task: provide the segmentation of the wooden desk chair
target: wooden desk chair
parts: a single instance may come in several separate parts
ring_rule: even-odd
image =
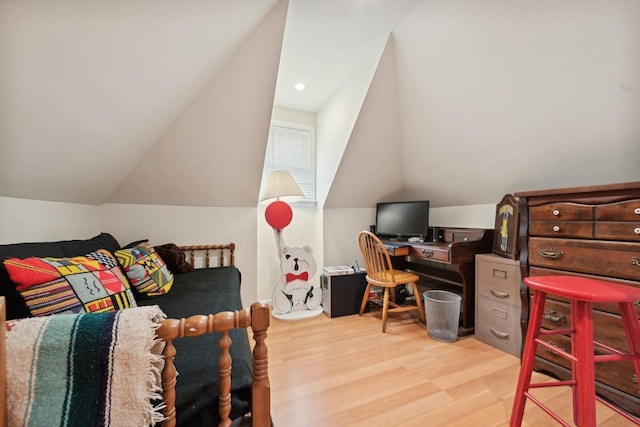
[[[417,311],[421,321],[425,324],[425,314],[416,283],[420,277],[415,274],[393,268],[388,251],[380,239],[372,233],[367,231],[361,231],[358,237],[359,247],[365,262],[367,286],[361,304],[359,314],[362,315],[369,300],[369,295],[372,285],[384,288],[382,311],[382,333],[386,332],[386,324],[389,313]],[[401,306],[395,302],[395,287],[401,285],[411,284],[416,303],[416,305]],[[390,297],[390,290],[394,291]]]

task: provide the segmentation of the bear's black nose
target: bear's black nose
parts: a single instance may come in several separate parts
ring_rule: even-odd
[[[294,271],[297,271],[299,268],[298,262],[298,258],[294,258]]]

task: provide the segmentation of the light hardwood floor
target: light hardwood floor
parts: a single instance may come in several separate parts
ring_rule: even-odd
[[[438,342],[428,337],[425,326],[410,318],[390,317],[386,334],[382,333],[379,311],[362,316],[354,315],[330,319],[324,315],[307,320],[287,321],[272,319],[268,335],[272,414],[275,427],[404,426],[507,426],[519,367],[519,359],[483,343],[470,336],[451,343]],[[568,387],[535,389],[536,395],[569,420],[571,416],[571,397]],[[527,403],[523,426],[558,426],[556,422],[533,404]],[[598,403],[598,425],[615,427],[634,425]],[[536,380],[548,378],[534,372]]]

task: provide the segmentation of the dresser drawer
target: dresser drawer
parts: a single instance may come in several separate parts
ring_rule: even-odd
[[[609,242],[590,240],[556,239],[536,237],[530,237],[529,242],[529,265],[577,272],[635,280],[640,279],[640,245],[628,242]]]
[[[476,292],[481,296],[495,300],[505,304],[520,307],[520,297],[519,293],[520,279],[520,273],[519,266],[515,264],[504,264],[496,262],[489,262],[478,256],[477,259],[477,277],[476,275],[477,287]]]
[[[584,204],[561,202],[563,203],[551,203],[539,206],[529,208],[529,217],[531,221],[548,221],[552,220],[571,221],[594,221],[594,206]]]
[[[600,279],[630,286],[640,287],[639,282],[622,279],[618,279],[609,277],[602,277],[595,275],[591,275],[567,271],[556,270],[540,267],[531,266],[529,272],[529,277],[544,276],[553,276],[558,275],[573,276],[588,277],[596,279]],[[615,314],[620,314],[619,308],[617,303],[593,303],[593,309]],[[550,299],[564,301],[568,301],[568,299],[549,294],[546,298]],[[640,318],[640,304],[635,304],[636,312]],[[530,290],[529,294],[533,294]]]
[[[640,241],[640,222],[616,222],[600,221],[596,223],[596,230],[595,234],[596,238],[601,239],[621,240],[630,241]]]
[[[621,326],[621,318],[616,315],[594,311],[593,315],[594,329],[594,340],[622,351],[629,351],[624,331]],[[638,384],[634,382],[634,370],[631,362],[617,362],[613,363],[596,363],[596,379],[618,389],[638,395],[639,393]],[[570,309],[569,304],[547,299],[544,310],[542,326],[546,329],[565,329],[570,327]],[[570,361],[563,357],[539,345],[537,355],[566,367],[570,368]],[[569,352],[571,348],[570,336],[561,335],[559,336],[545,336],[544,340],[550,342],[555,346]],[[596,354],[605,354],[607,353],[596,347]]]
[[[636,199],[627,201],[600,205],[596,207],[596,217],[598,221],[619,221],[640,222],[640,199]]]
[[[531,236],[547,236],[562,237],[585,238],[592,238],[594,235],[594,222],[564,221],[557,220],[555,221],[532,221],[529,228]]]
[[[639,396],[637,378],[636,378],[632,363],[624,361],[625,362],[604,362],[595,364],[595,380],[635,396]],[[536,352],[536,355],[546,360],[551,361],[568,369],[571,369],[571,363],[569,360],[555,352],[539,345]],[[554,347],[562,349],[566,352],[570,352],[571,346],[571,340],[569,336],[561,335],[555,336],[543,336],[543,340],[550,343]],[[605,354],[602,350],[596,349],[595,354]]]
[[[599,342],[623,351],[628,351],[628,345],[622,325],[621,317],[615,314],[607,313],[595,310],[593,313],[594,331],[594,339]],[[542,327],[546,329],[563,329],[570,328],[570,307],[568,303],[555,300],[547,299],[544,310],[542,323]]]
[[[550,189],[516,193],[521,207],[519,234],[523,277],[558,275],[589,277],[640,287],[640,182],[626,183],[581,187]],[[640,418],[640,388],[631,362],[601,362],[595,364],[596,392],[616,406]],[[599,342],[624,350],[628,348],[617,303],[593,303],[594,337]],[[554,351],[538,346],[535,369],[563,379],[571,378],[571,362]],[[543,328],[570,328],[569,303],[566,298],[548,294],[544,313]],[[571,337],[565,334],[557,336],[544,335],[540,337],[567,352],[571,351]],[[528,298],[522,298],[523,322],[530,316],[531,289]],[[635,304],[636,313],[640,312],[640,304]],[[596,348],[598,354],[606,353],[600,348]]]
[[[425,259],[446,262],[451,262],[450,255],[450,251],[447,246],[439,245],[412,245],[409,251],[409,255],[421,259]]]
[[[482,296],[478,296],[477,305],[477,318],[475,334],[476,338],[495,347],[519,357],[522,337],[520,325],[520,309],[517,307],[510,306]]]

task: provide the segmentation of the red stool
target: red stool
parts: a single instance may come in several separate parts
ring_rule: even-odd
[[[533,300],[510,422],[510,427],[521,426],[526,400],[530,400],[561,424],[569,425],[549,408],[529,393],[530,388],[554,386],[571,386],[573,394],[573,410],[574,422],[581,427],[596,426],[596,399],[634,423],[638,424],[638,420],[597,396],[595,392],[595,375],[594,362],[631,360],[637,375],[640,379],[640,326],[634,305],[635,301],[640,301],[640,288],[587,278],[570,276],[541,276],[525,278],[524,283],[533,290]],[[594,341],[593,334],[592,303],[603,302],[618,303],[630,351],[626,353]],[[572,370],[572,380],[539,383],[530,383],[536,350],[539,344],[571,360]],[[558,330],[541,330],[542,317],[547,293],[570,299],[571,321],[570,329]],[[540,336],[570,333],[572,354],[567,353],[543,341]],[[602,355],[594,355],[594,345],[608,352]]]

